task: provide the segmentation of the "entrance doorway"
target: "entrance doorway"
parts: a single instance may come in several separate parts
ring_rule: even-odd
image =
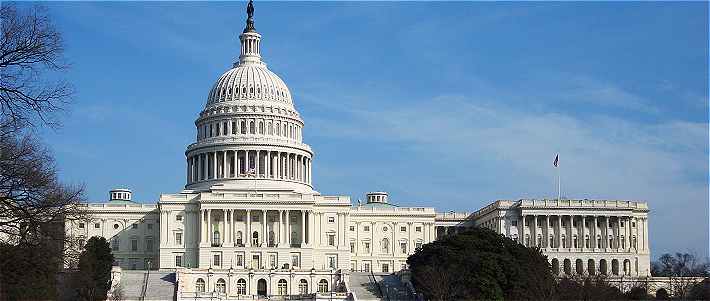
[[[257,294],[260,296],[267,296],[267,284],[266,280],[262,279],[259,279],[257,283]]]

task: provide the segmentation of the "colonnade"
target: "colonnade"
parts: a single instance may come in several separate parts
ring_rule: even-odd
[[[291,139],[299,142],[302,141],[302,125],[284,117],[272,117],[267,119],[259,118],[226,118],[202,123],[197,126],[197,141],[209,138],[218,137],[224,137],[242,135],[259,135],[274,136]]]
[[[315,235],[314,231],[315,213],[310,210],[279,210],[257,209],[200,209],[200,244],[224,247],[233,246],[258,247],[309,247],[313,245]],[[243,227],[237,225],[242,222]]]
[[[638,277],[639,271],[638,262],[627,258],[616,258],[608,259],[604,258],[600,259],[588,258],[587,259],[581,258],[572,259],[568,258],[551,258],[551,265],[553,273],[559,275],[570,275],[574,274],[581,275],[602,275],[619,276],[624,275],[629,276],[633,275]]]
[[[566,215],[523,215],[517,223],[518,231],[522,243],[527,246],[537,246],[543,248],[559,248],[588,249],[592,250],[599,249],[628,252],[639,250],[648,250],[648,241],[647,218],[628,216]]]
[[[311,168],[312,162],[310,156],[301,154],[267,150],[251,149],[253,150],[231,150],[215,151],[193,154],[187,158],[187,174],[188,184],[208,180],[242,178],[260,178],[295,181],[310,184],[312,172]]]

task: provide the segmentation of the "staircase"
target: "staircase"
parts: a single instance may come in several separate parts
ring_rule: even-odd
[[[175,300],[175,272],[146,271],[124,270],[121,276],[121,280],[122,300],[127,301],[171,301]]]
[[[406,287],[396,275],[385,273],[357,272],[351,272],[349,282],[349,289],[355,296],[356,300],[361,301],[370,301],[379,300],[390,301],[413,300]]]

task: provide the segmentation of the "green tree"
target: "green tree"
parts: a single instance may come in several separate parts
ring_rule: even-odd
[[[54,300],[56,295],[55,278],[60,267],[61,263],[61,257],[55,256],[54,247],[46,243],[36,244],[23,244],[18,245],[0,244],[0,283],[3,287],[2,293],[0,293],[0,300]]]
[[[510,239],[484,228],[475,228],[468,231],[444,238],[428,244],[407,259],[411,270],[413,286],[428,300],[469,300],[474,299],[497,300],[505,299],[514,300],[541,300],[551,298],[555,282],[550,266],[546,258],[538,248],[527,248]]]
[[[106,300],[107,293],[111,285],[111,270],[114,258],[107,240],[102,237],[92,237],[87,242],[79,260],[79,270],[76,276],[75,288],[77,292],[79,300],[91,301],[100,300]]]

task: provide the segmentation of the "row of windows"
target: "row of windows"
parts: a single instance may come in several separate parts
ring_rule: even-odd
[[[79,230],[80,229],[84,229],[86,226],[86,224],[82,222],[81,221],[78,225]],[[136,229],[140,228],[138,223],[134,223],[130,225],[132,229]],[[153,224],[151,223],[146,223],[147,230],[152,230],[153,228]],[[97,229],[101,228],[101,223],[93,223],[95,229]],[[115,229],[119,229],[120,227],[119,223],[114,223],[112,227]]]
[[[370,230],[370,226],[368,225],[364,225],[363,227],[363,231],[365,232],[369,232]],[[415,228],[415,232],[422,232],[422,227],[420,226],[416,226]],[[407,227],[405,226],[401,226],[400,228],[400,232],[405,232],[407,231]],[[349,231],[353,232],[357,229],[354,228],[356,227],[351,225],[350,227],[349,225]],[[386,226],[382,228],[383,233],[384,232],[387,232],[389,228]]]
[[[600,235],[596,236],[596,242],[591,240],[589,235],[585,235],[584,244],[584,248],[615,248],[613,247],[625,249],[626,247],[626,241],[624,235],[616,236],[616,240],[612,235],[608,235],[608,240],[604,241]],[[560,245],[564,248],[578,248],[582,243],[577,235],[573,235],[572,239],[569,241],[564,233],[560,238],[560,244],[557,243],[553,235],[549,236],[548,246],[552,248],[560,247]],[[538,235],[534,245],[540,247],[545,247],[543,244],[542,235]],[[636,236],[632,236],[630,246],[634,248],[638,248],[638,243]],[[531,247],[530,236],[526,234],[524,244]],[[518,243],[518,236],[515,234],[510,237]]]
[[[390,244],[388,239],[385,238],[380,242],[381,252],[385,254],[390,254]],[[409,254],[408,246],[408,242],[403,241],[399,243],[399,252],[402,254]],[[363,242],[363,253],[370,253],[371,248],[370,247],[370,242],[365,241],[367,242]],[[356,242],[352,241],[350,243],[350,253],[356,253]],[[415,242],[415,249],[417,250],[421,248],[423,243],[420,241]]]
[[[537,218],[536,222],[536,226],[541,227],[544,225],[543,221]],[[605,225],[609,228],[612,228],[618,224],[614,222],[610,222]],[[601,220],[597,220],[597,227],[601,228],[605,226],[604,225]],[[562,227],[567,227],[570,222],[566,220],[562,220]],[[513,227],[517,227],[518,223],[517,219],[510,222]],[[626,227],[624,221],[620,221],[618,225],[622,228]],[[573,227],[577,227],[579,225],[578,220],[573,220]],[[551,220],[549,226],[557,225],[557,221]],[[526,219],[525,222],[525,226],[528,227],[530,226],[530,221]],[[590,227],[590,221],[585,221],[585,227]],[[636,227],[636,223],[631,221],[631,227],[634,228]]]
[[[586,265],[582,259],[576,259],[574,262],[574,267],[571,259],[564,259],[561,267],[559,259],[555,258],[551,260],[551,264],[553,273],[558,274],[563,273],[570,276],[573,272],[580,275],[586,274],[591,275],[595,275],[599,274],[604,275],[609,275],[609,265],[607,259],[600,259],[598,262],[593,259],[587,259]],[[630,259],[625,259],[621,262],[622,266],[620,266],[620,261],[617,259],[611,259],[611,274],[617,276],[623,272],[624,275],[630,275],[634,272],[638,273],[638,268],[637,264],[633,265]]]
[[[277,295],[289,295],[288,285],[288,281],[284,279],[280,279],[277,283]],[[247,295],[247,283],[245,279],[241,278],[237,280],[236,287],[236,293],[239,295]],[[309,294],[308,280],[302,279],[298,281],[298,294],[304,295]],[[216,282],[214,292],[222,294],[226,293],[226,282],[223,278],[219,278]],[[330,291],[329,287],[328,280],[322,278],[318,283],[318,293],[326,293]],[[198,278],[195,284],[195,291],[201,293],[206,293],[206,284],[204,279]],[[257,286],[260,294],[266,294],[266,279],[258,279]]]
[[[263,85],[263,91],[262,86],[258,85],[256,87],[252,86],[249,87],[245,86],[237,87],[224,85],[219,89],[214,90],[210,98],[217,98],[221,99],[232,96],[245,98],[250,97],[262,97],[262,90],[267,97],[287,97],[287,93],[285,90],[271,87],[270,89],[267,85]]]
[[[274,253],[268,253],[268,262],[262,262],[261,253],[251,253],[252,258],[248,265],[245,261],[245,256],[243,252],[234,253],[234,263],[236,267],[248,267],[256,269],[279,269],[278,254]],[[284,269],[301,267],[301,257],[300,253],[292,253],[290,256],[290,263],[285,263],[280,267]],[[222,264],[222,252],[214,252],[212,255],[212,266],[220,267]],[[337,255],[328,255],[328,268],[337,268]],[[182,267],[186,264],[183,260],[183,255],[178,253],[175,257],[175,265],[178,267]]]
[[[154,242],[153,237],[146,237],[145,240],[145,250],[143,251],[149,252],[153,252],[154,248]],[[121,249],[121,241],[119,238],[115,238],[111,240],[111,247],[112,251],[120,251]],[[137,238],[133,238],[131,239],[130,240],[130,251],[132,252],[136,252],[140,251],[139,248],[139,241]]]
[[[240,119],[239,122],[235,121],[231,121],[231,135],[244,134],[249,134],[272,135],[288,138],[300,140],[301,134],[301,126],[294,123],[283,121],[265,120],[248,120]],[[229,130],[230,121],[226,120],[222,121],[212,122],[198,127],[197,139],[209,138],[230,135],[230,128]]]

